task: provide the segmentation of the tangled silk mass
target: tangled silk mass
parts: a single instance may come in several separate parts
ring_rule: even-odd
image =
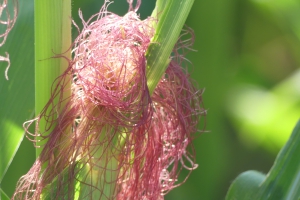
[[[83,28],[74,42],[72,49],[72,58],[69,62],[69,67],[54,83],[51,98],[41,113],[33,120],[26,122],[25,127],[29,138],[39,137],[47,140],[40,155],[35,162],[29,172],[20,178],[15,192],[12,198],[22,200],[47,198],[52,199],[131,199],[152,200],[163,199],[165,194],[185,181],[177,179],[182,168],[191,171],[198,167],[195,161],[195,153],[192,142],[200,131],[197,125],[206,112],[202,104],[202,91],[195,87],[185,67],[187,62],[182,53],[189,49],[193,42],[193,35],[187,40],[179,40],[175,46],[168,67],[152,94],[150,94],[147,85],[147,60],[145,54],[155,32],[153,25],[157,20],[150,17],[144,20],[140,20],[136,12],[141,1],[137,2],[135,8],[129,1],[129,12],[123,17],[107,11],[108,2],[103,6],[99,13],[92,16],[88,21],[84,21],[81,12],[79,13],[83,24]],[[38,128],[41,119],[46,119],[50,134],[41,133]],[[27,128],[36,123],[36,129],[34,133],[30,133]],[[71,90],[71,96],[65,97],[64,93]],[[192,34],[192,30],[188,29],[183,34]],[[71,88],[67,87],[67,82],[71,82]],[[60,100],[54,102],[55,97]]]

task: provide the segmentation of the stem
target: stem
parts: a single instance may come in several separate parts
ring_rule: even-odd
[[[164,0],[159,0],[156,2],[156,6],[152,14],[152,17],[157,18],[158,22],[155,26],[156,31],[154,36],[152,39],[147,52],[146,51],[147,65],[147,83],[149,90],[150,94],[152,94],[155,88],[165,71],[170,61],[170,56],[173,49],[177,41],[184,24],[194,2],[194,0],[172,0],[168,1]]]
[[[40,113],[49,100],[51,93],[51,87],[54,81],[68,66],[68,62],[62,58],[53,59],[52,57],[56,54],[64,53],[64,57],[71,59],[71,52],[68,50],[71,45],[71,0],[54,0],[48,1],[44,0],[35,0],[35,4],[34,8],[35,12],[34,18],[35,22],[35,111],[37,116]],[[39,132],[44,134],[46,123],[45,119],[41,119],[39,126]],[[36,156],[38,157],[43,148],[36,148]],[[37,146],[41,146],[47,142],[44,140],[41,142],[37,142]],[[65,94],[67,97],[69,94]]]

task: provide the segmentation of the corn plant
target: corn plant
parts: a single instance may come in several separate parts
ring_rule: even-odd
[[[71,46],[71,36],[70,1],[55,1],[47,2],[35,1],[35,118],[24,123],[25,134],[35,145],[37,158],[30,170],[18,182],[17,187],[12,199],[160,199],[172,189],[180,185],[177,179],[179,173],[183,168],[191,171],[198,167],[194,159],[192,142],[200,116],[206,113],[201,104],[201,91],[194,88],[187,74],[182,68],[185,53],[193,42],[193,31],[188,28],[180,34],[186,18],[194,1],[168,2],[158,1],[151,17],[141,22],[136,12],[141,2],[137,1],[135,6],[129,1],[129,11],[123,18],[106,10],[110,3],[107,0],[99,12],[86,21],[79,10],[79,15],[82,20],[83,30],[78,30],[79,34]],[[34,125],[33,133],[29,130]],[[189,33],[191,38],[185,39]]]
[[[111,2],[106,0],[102,8],[86,21],[83,12],[79,11],[81,25],[71,21],[71,0],[34,1],[34,12],[22,12],[32,3],[3,0],[0,6],[1,53],[0,60],[5,71],[0,87],[4,94],[0,98],[9,104],[10,110],[4,113],[0,121],[1,132],[0,139],[0,185],[12,160],[24,137],[35,145],[36,160],[28,171],[19,180],[11,199],[164,199],[166,194],[183,183],[198,166],[196,162],[193,141],[201,131],[197,126],[206,114],[202,101],[203,90],[197,88],[191,79],[186,66],[191,65],[185,54],[190,50],[194,40],[194,32],[188,27],[184,27],[184,23],[194,2],[193,0],[168,1],[158,0],[151,16],[144,20],[140,19],[137,13],[142,1],[135,2],[128,0],[128,11],[123,17],[108,11]],[[299,161],[297,157],[300,130],[298,122],[290,139],[278,155],[273,166],[267,175],[256,171],[248,171],[243,173],[234,180],[228,191],[226,199],[299,199]],[[34,81],[29,82],[17,73],[21,68],[30,72],[28,77]],[[71,35],[72,24],[78,33],[72,42]],[[1,199],[10,199],[0,186]],[[34,20],[34,32],[21,30],[33,28],[28,21]],[[25,46],[21,40],[32,41],[32,46]],[[16,42],[6,41],[7,37],[18,38]],[[28,107],[14,101],[21,98]],[[184,179],[180,181],[179,174],[183,170],[185,174]],[[13,94],[14,98],[10,99],[5,98],[6,94]],[[22,123],[26,120],[21,130],[16,123]],[[18,15],[19,25],[13,29]],[[27,52],[28,57],[20,56],[23,52]],[[15,67],[16,62],[23,67]],[[34,70],[25,66],[35,66]],[[8,46],[9,51],[2,52]],[[18,85],[23,82],[22,89]]]

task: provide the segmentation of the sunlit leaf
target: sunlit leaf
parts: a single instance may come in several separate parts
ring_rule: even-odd
[[[1,137],[0,142],[0,150],[1,154],[0,167],[0,182],[2,181],[3,177],[15,154],[23,138],[23,133],[24,131],[20,127],[8,120],[5,120],[3,128],[6,130],[10,130],[9,131],[14,134],[1,134],[0,137]]]
[[[300,109],[299,104],[299,99],[300,95],[299,90],[300,70],[280,83],[270,90],[265,89],[254,85],[247,85],[236,87],[229,96],[228,107],[230,114],[233,118],[234,124],[238,130],[241,140],[253,148],[262,144],[263,146],[271,151],[276,152],[283,146],[290,136],[290,132],[299,118],[299,113]]]

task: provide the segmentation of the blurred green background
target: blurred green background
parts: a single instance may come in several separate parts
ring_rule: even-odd
[[[189,70],[193,79],[197,81],[199,88],[206,88],[203,97],[205,106],[208,111],[206,122],[207,133],[203,133],[195,142],[198,169],[193,172],[185,184],[167,194],[165,200],[216,200],[223,199],[230,184],[237,175],[244,171],[252,169],[265,173],[269,171],[278,152],[288,138],[299,117],[300,109],[300,73],[299,69],[300,61],[300,2],[296,0],[215,0],[206,1],[196,0],[186,24],[195,30],[195,52],[190,52],[188,58],[193,64]],[[33,38],[33,0],[19,0],[20,11],[17,23],[10,35],[6,44],[0,51],[0,56],[9,51],[12,64],[9,73],[10,81],[4,80],[4,70],[7,63],[0,63],[0,135],[11,135],[14,131],[22,132],[22,123],[31,118],[34,104],[33,61],[33,51],[34,47]],[[21,175],[27,172],[35,158],[34,146],[25,138],[22,142],[20,148],[5,175],[0,177],[1,188],[9,197],[13,193],[16,182]],[[103,1],[87,0],[74,0],[72,4],[72,17],[80,26],[80,22],[77,9],[81,9],[86,20],[101,8]],[[117,0],[109,6],[109,10],[122,15],[126,13],[128,7],[126,0]],[[155,0],[143,0],[139,12],[142,19],[150,15],[155,4]],[[2,140],[0,148],[0,157],[9,145],[9,141]],[[73,37],[77,34],[73,27]],[[4,159],[3,155],[0,160]]]

